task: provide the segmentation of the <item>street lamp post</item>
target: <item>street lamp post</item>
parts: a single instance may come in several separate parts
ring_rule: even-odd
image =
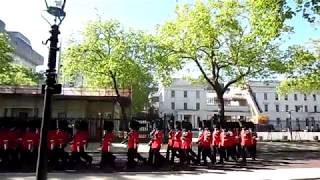
[[[44,95],[44,103],[42,121],[40,135],[40,143],[39,147],[37,163],[36,172],[36,180],[47,180],[47,175],[48,163],[47,148],[48,124],[51,118],[51,104],[52,94],[61,94],[61,85],[56,83],[56,62],[57,52],[59,49],[57,46],[58,43],[59,27],[66,15],[64,11],[66,0],[45,0],[46,5],[48,13],[54,17],[54,21],[53,26],[46,18],[46,20],[51,26],[51,36],[46,42],[50,41],[49,53],[48,62],[48,68],[46,71],[46,84],[42,86],[42,92]]]

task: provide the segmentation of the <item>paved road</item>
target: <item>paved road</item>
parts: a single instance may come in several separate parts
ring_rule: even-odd
[[[129,172],[121,173],[84,173],[80,174],[64,173],[52,173],[48,175],[49,179],[54,180],[67,180],[71,179],[84,180],[149,180],[147,179],[158,180],[166,179],[175,180],[184,180],[207,179],[221,179],[225,180],[228,179],[263,180],[275,179],[288,180],[313,180],[320,179],[320,168],[298,168],[296,169],[287,169],[265,170],[255,170],[249,171],[245,170],[233,171],[213,170],[209,170],[205,169],[195,171],[165,172],[138,173],[134,172],[128,173]],[[0,180],[31,180],[35,179],[34,175],[29,173],[28,174],[22,173],[24,174],[0,174]]]

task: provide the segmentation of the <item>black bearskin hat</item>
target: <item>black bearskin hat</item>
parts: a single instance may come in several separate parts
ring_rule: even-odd
[[[104,121],[104,130],[105,130],[109,132],[113,130],[114,128],[114,123],[111,121]]]

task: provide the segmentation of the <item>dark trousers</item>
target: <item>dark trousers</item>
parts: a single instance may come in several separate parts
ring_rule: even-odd
[[[248,150],[248,146],[244,145],[240,147],[242,147],[242,148],[241,154],[242,162],[246,162],[247,154]]]
[[[200,163],[201,162],[202,152],[203,147],[200,145],[198,145],[198,149],[197,158],[198,163]]]
[[[214,145],[212,148],[212,159],[214,163],[216,162],[216,158],[219,151],[219,146],[218,145]]]
[[[22,166],[25,167],[32,169],[35,169],[36,167],[38,151],[36,150],[31,151],[27,150],[22,150],[20,154],[20,158],[21,162],[20,160]]]
[[[226,159],[226,150],[224,146],[220,146],[219,148],[219,152],[220,158],[219,162],[222,163],[224,162],[224,159]]]
[[[127,156],[128,158],[127,166],[128,168],[135,167],[136,165],[136,161],[133,159],[137,158],[139,160],[144,162],[145,163],[146,163],[146,159],[141,156],[137,151],[137,148],[128,148]]]
[[[102,168],[106,166],[107,165],[109,165],[111,167],[115,167],[115,161],[116,157],[110,152],[102,152],[101,157],[100,167]]]
[[[181,149],[179,148],[173,148],[172,150],[172,154],[170,162],[172,164],[174,164],[174,158],[177,157],[180,159],[180,164],[184,163],[183,162],[182,159],[183,153]]]
[[[2,164],[4,168],[13,169],[17,169],[19,167],[19,163],[16,162],[20,161],[18,159],[18,151],[17,151],[14,149],[5,149],[7,150],[2,150],[1,156],[2,162]]]
[[[205,166],[207,163],[207,156],[211,161],[212,162],[213,162],[211,150],[210,146],[206,147],[205,145],[202,149],[202,158],[204,162]]]
[[[233,146],[232,146],[225,148],[226,154],[226,160],[229,160],[230,156],[235,162],[237,160],[236,155],[235,148],[237,147]]]
[[[65,152],[64,148],[56,147],[54,148],[53,149],[48,151],[48,158],[50,165],[54,166],[56,168],[62,168],[60,167],[64,168],[65,164],[66,165],[68,157],[68,154],[69,153]],[[61,164],[60,162],[61,160]]]
[[[151,148],[151,151],[149,155],[149,159],[150,165],[151,165],[156,168],[160,167],[163,163],[163,158],[160,153],[160,148]]]
[[[169,162],[170,158],[170,154],[172,157],[172,153],[173,147],[171,146],[167,146],[166,156],[166,160]]]
[[[255,160],[256,156],[256,144],[253,145],[249,147],[250,155],[253,160]]]
[[[80,159],[84,159],[86,163],[87,163],[91,164],[92,160],[92,158],[89,154],[88,156],[88,153],[82,150],[79,152],[72,152],[70,158],[70,162],[73,166],[74,165],[77,163],[82,163],[84,162]]]
[[[188,163],[186,164],[190,164],[190,160],[194,163],[198,162],[197,161],[197,154],[194,152],[193,152],[191,148],[186,148],[188,149],[182,149],[182,158],[181,156],[183,163],[186,162]]]
[[[241,144],[237,144],[236,147],[236,153],[238,160],[241,156],[242,150],[242,148]]]

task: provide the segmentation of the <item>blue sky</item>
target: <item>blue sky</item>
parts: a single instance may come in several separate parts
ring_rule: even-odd
[[[192,2],[194,0],[67,0],[66,9],[67,16],[61,27],[61,36],[63,42],[67,42],[70,37],[80,32],[86,22],[95,18],[99,13],[105,19],[117,19],[126,27],[130,27],[136,29],[145,30],[152,32],[157,24],[161,24],[167,20],[174,18],[174,12],[177,2],[181,3]],[[1,0],[0,13],[0,19],[6,23],[6,29],[10,31],[19,31],[30,39],[33,47],[36,50],[46,58],[48,51],[47,47],[40,43],[50,37],[48,32],[50,28],[48,24],[42,19],[41,14],[45,7],[44,0]],[[296,32],[287,43],[291,44],[307,42],[311,38],[318,38],[320,34],[320,30],[316,29],[299,17],[291,21],[290,24],[294,25]]]

